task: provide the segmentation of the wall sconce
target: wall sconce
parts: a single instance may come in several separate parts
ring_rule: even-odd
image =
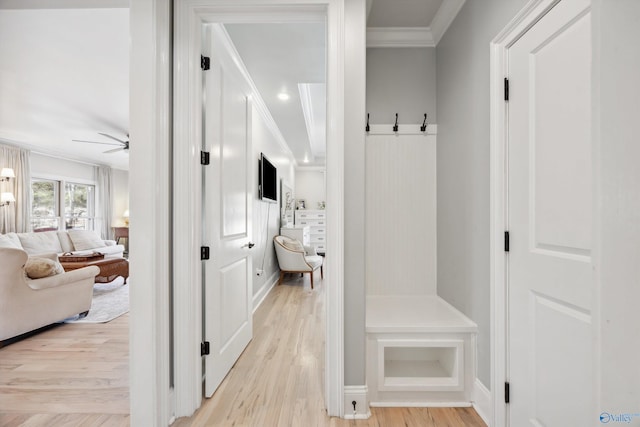
[[[11,203],[15,202],[16,201],[14,196],[13,193],[9,192],[2,192],[0,195],[0,206],[7,206]]]
[[[124,221],[127,227],[128,225],[129,227],[129,211],[127,208],[123,214]]]
[[[14,170],[11,168],[3,168],[0,172],[0,182],[9,181],[11,177],[12,178],[15,178]]]

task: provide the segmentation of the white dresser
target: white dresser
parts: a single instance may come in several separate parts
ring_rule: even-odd
[[[296,226],[294,227],[284,227],[280,229],[280,235],[286,236],[299,241],[305,246],[311,246],[310,237],[310,227],[306,226]]]
[[[295,210],[295,227],[309,226],[310,230],[310,245],[315,248],[317,253],[322,254],[326,253],[326,210]]]

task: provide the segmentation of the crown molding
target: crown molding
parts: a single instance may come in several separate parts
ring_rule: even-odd
[[[371,27],[367,29],[367,47],[435,47],[433,36],[429,27]]]
[[[433,19],[429,27],[373,27],[367,28],[367,47],[436,47],[440,40],[464,5],[466,0],[444,0]]]
[[[433,19],[430,26],[431,31],[434,42],[434,45],[437,45],[463,6],[466,0],[444,0]]]

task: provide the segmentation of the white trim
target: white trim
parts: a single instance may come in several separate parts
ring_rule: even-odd
[[[279,273],[277,270],[264,284],[258,291],[254,294],[252,304],[253,308],[252,313],[256,313],[255,312],[263,302],[279,280]]]
[[[436,45],[429,27],[371,27],[367,29],[366,43],[368,48],[412,47],[435,47]]]
[[[560,0],[530,0],[514,18],[490,43],[490,219],[490,270],[491,362],[492,377],[491,382],[491,391],[493,403],[493,421],[496,427],[508,426],[507,406],[504,402],[504,384],[508,379],[508,309],[507,264],[504,249],[504,231],[508,229],[508,218],[507,214],[508,200],[507,183],[508,171],[507,158],[508,112],[503,93],[504,78],[508,76],[508,64],[507,57],[509,47],[543,15]]]
[[[175,3],[174,106],[174,223],[176,227],[174,231],[175,329],[184,332],[177,335],[175,340],[176,416],[190,416],[201,403],[202,366],[199,349],[202,332],[201,280],[200,273],[199,250],[201,235],[199,200],[201,192],[199,157],[201,134],[201,106],[196,102],[201,86],[201,79],[194,79],[193,75],[199,67],[200,43],[200,26],[203,20],[219,21],[218,17],[243,22],[285,21],[289,18],[317,22],[320,10],[326,12],[328,26],[327,169],[330,173],[327,182],[328,210],[327,259],[330,266],[327,270],[327,305],[325,383],[327,412],[331,416],[342,416],[344,369],[344,322],[343,318],[344,292],[344,239],[343,190],[344,160],[344,2],[340,0],[262,0],[263,5],[256,8],[255,0],[184,0]]]
[[[130,376],[130,425],[166,426],[173,417],[170,384],[170,293],[171,279],[170,274],[171,258],[170,213],[171,141],[170,127],[171,95],[171,0],[140,0],[131,3],[130,16],[131,50],[130,80],[130,134],[137,142],[130,150],[130,184],[130,200],[132,240],[129,247],[131,259],[130,276],[137,286],[131,288],[130,302],[131,306],[129,331],[130,371],[136,374]]]
[[[327,266],[326,315],[325,350],[326,354],[325,369],[325,402],[329,416],[343,416],[344,370],[344,198],[344,149],[345,129],[344,110],[345,88],[345,2],[341,0],[328,0],[327,53],[327,152],[326,163],[327,175],[326,179],[327,195]]]
[[[472,391],[472,405],[478,414],[488,426],[493,425],[493,421],[491,418],[493,406],[491,393],[480,380],[476,378],[474,384]]]
[[[297,171],[302,171],[306,172],[309,171],[326,172],[326,167],[324,166],[315,166],[311,165],[311,166],[298,165],[293,168]]]
[[[374,124],[370,125],[370,130],[367,135],[422,135],[426,136],[429,135],[437,135],[437,124],[428,124],[425,133],[420,130],[421,125],[407,124],[399,124],[397,133],[393,131],[394,124]]]
[[[413,401],[401,401],[389,402],[383,401],[385,402],[370,402],[370,407],[386,407],[399,408],[403,407],[424,408],[435,407],[433,408],[446,407],[471,407],[472,405],[469,401],[449,401],[445,402],[435,401],[434,402],[428,401],[417,402]]]
[[[435,45],[437,45],[465,3],[465,0],[444,0],[433,19],[430,25],[430,27],[433,39]]]
[[[359,420],[368,419],[371,415],[370,409],[368,403],[368,388],[365,384],[361,386],[344,386],[344,403],[343,405],[345,409],[344,419],[350,419]],[[354,400],[356,403],[356,410],[354,413],[352,403]]]

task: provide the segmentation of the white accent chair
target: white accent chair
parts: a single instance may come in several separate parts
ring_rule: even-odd
[[[93,294],[94,279],[100,270],[95,266],[90,266],[60,274],[39,279],[29,279],[23,270],[29,256],[24,250],[15,248],[0,248],[0,342],[81,313],[88,312],[91,306]]]
[[[321,273],[321,278],[323,278],[323,258],[315,254],[315,250],[310,247],[303,247],[301,243],[295,240],[282,235],[274,236],[274,244],[279,265],[281,271],[278,286],[282,281],[285,273],[309,273],[311,282],[311,290],[314,286],[314,272],[319,268]],[[293,242],[298,244],[291,244]]]

